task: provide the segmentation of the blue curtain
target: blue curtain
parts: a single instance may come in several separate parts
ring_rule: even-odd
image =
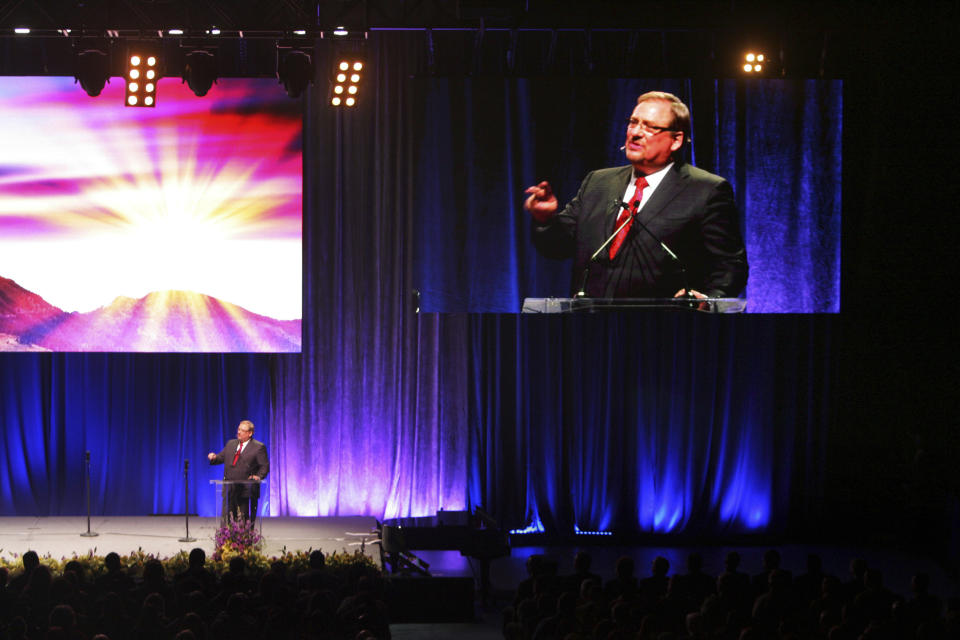
[[[425,78],[416,82],[417,102],[413,117],[417,139],[414,209],[418,248],[414,266],[414,285],[420,290],[422,310],[444,312],[518,312],[523,298],[569,295],[570,262],[541,258],[531,247],[529,217],[522,207],[525,187],[549,179],[561,203],[572,198],[588,170],[623,164],[624,123],[640,94],[655,88],[673,93],[692,106],[693,133],[692,162],[727,178],[734,186],[742,213],[743,231],[749,259],[748,312],[839,312],[840,289],[842,81],[767,80],[699,82],[657,79],[531,78]]]
[[[509,526],[551,532],[597,531],[704,534],[782,531],[797,524],[793,520],[819,511],[820,489],[832,373],[829,361],[813,355],[831,350],[832,319],[822,316],[728,318],[664,314],[619,314],[557,318],[486,315],[471,318],[470,422],[471,434],[470,479],[471,501],[495,513],[509,514]],[[793,491],[804,487],[796,501]]]
[[[327,107],[327,86],[314,87],[306,102],[305,155],[305,327],[302,357],[280,357],[276,380],[281,399],[275,406],[271,423],[280,436],[273,449],[282,474],[275,490],[278,513],[294,515],[370,514],[380,518],[432,514],[439,508],[462,509],[466,506],[467,435],[456,370],[462,368],[463,334],[438,319],[415,315],[410,282],[412,173],[415,144],[410,128],[412,88],[403,70],[414,63],[416,49],[400,37],[380,40],[370,67],[376,78],[364,88],[360,109],[345,111]],[[334,60],[320,57],[317,68],[328,68]]]
[[[0,515],[70,515],[85,512],[85,499],[83,479],[85,451],[90,451],[92,511],[97,514],[130,515],[184,513],[184,459],[190,459],[190,510],[211,516],[215,511],[215,489],[208,480],[222,477],[222,467],[211,467],[206,461],[206,452],[219,451],[243,418],[252,420],[256,438],[270,445],[272,432],[269,426],[270,380],[267,355],[161,355],[0,353],[0,444],[3,450],[3,481],[0,485]]]
[[[758,80],[743,81],[728,80],[715,82],[716,104],[714,119],[715,171],[733,182],[744,217],[743,228],[751,271],[746,292],[750,312],[840,312],[840,292],[842,179],[842,80]]]
[[[371,515],[379,517],[432,515],[437,509],[486,508],[508,527],[538,526],[553,533],[602,529],[626,532],[779,532],[816,512],[822,495],[823,445],[831,410],[833,327],[830,316],[687,317],[678,315],[527,318],[513,315],[417,314],[414,286],[429,256],[457,256],[460,264],[421,297],[445,290],[470,304],[515,304],[530,285],[566,288],[567,273],[530,255],[518,201],[538,162],[524,154],[557,155],[547,177],[571,191],[588,168],[610,163],[621,141],[612,129],[597,156],[571,154],[570,148],[595,148],[595,137],[566,124],[569,115],[607,126],[639,90],[640,81],[602,84],[619,97],[606,103],[561,93],[564,81],[497,81],[509,99],[493,100],[510,135],[482,119],[462,117],[454,103],[476,95],[472,82],[428,81],[451,100],[449,108],[431,102],[436,129],[425,126],[423,82],[408,77],[421,66],[422,41],[416,34],[374,33],[369,44],[372,75],[356,111],[336,111],[326,107],[326,86],[316,84],[304,99],[304,344],[302,354],[244,355],[0,354],[0,426],[5,466],[0,501],[2,515],[66,515],[82,513],[82,451],[91,450],[94,512],[115,515],[183,512],[182,460],[191,459],[191,507],[208,516],[215,506],[208,481],[221,473],[203,461],[248,417],[271,452],[270,515]],[[515,115],[526,99],[557,103],[532,129]],[[451,244],[485,233],[489,250],[466,257]],[[439,144],[448,131],[464,132],[474,151]],[[427,205],[435,207],[437,230],[423,225]],[[484,264],[496,279],[472,278]],[[496,218],[496,224],[472,226],[483,215]],[[660,86],[683,94],[685,82]],[[502,148],[504,137],[529,141]],[[330,64],[318,47],[317,68]],[[532,92],[531,83],[556,87]]]

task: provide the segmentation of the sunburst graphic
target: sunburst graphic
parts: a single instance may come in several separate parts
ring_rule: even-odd
[[[157,109],[124,109],[120,83],[108,86],[100,97],[92,100],[65,78],[0,78],[0,195],[0,273],[62,310],[89,313],[108,306],[118,297],[140,300],[156,292],[184,292],[149,297],[149,305],[177,303],[176,314],[152,308],[143,321],[152,323],[187,310],[203,315],[211,299],[271,320],[298,320],[301,316],[301,117],[298,104],[288,99],[271,81],[243,79],[224,80],[205,98],[198,98],[176,80],[161,80]],[[228,334],[247,325],[250,345],[260,343],[248,319],[231,325]],[[216,334],[196,337],[196,345],[222,344]],[[225,322],[243,316],[222,308],[213,316]]]

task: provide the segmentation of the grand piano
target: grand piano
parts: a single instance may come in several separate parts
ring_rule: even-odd
[[[381,526],[381,549],[385,567],[389,566],[391,573],[416,573],[429,576],[429,565],[412,553],[417,550],[459,550],[462,555],[478,560],[480,564],[480,592],[485,601],[489,590],[489,569],[491,560],[510,554],[509,534],[500,528],[494,518],[477,507],[473,512],[440,510],[433,516],[399,518],[384,520]]]

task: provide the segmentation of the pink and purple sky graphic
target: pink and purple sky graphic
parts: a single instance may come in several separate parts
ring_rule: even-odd
[[[115,77],[98,98],[90,98],[68,77],[1,77],[0,86],[0,274],[64,311],[86,313],[109,305],[120,296],[137,300],[153,292],[174,291],[207,296],[276,320],[301,319],[302,121],[299,101],[290,100],[272,79],[221,79],[205,98],[197,98],[178,78],[160,80],[156,108],[124,108],[122,80]]]

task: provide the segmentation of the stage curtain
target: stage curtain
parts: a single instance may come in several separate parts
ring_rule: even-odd
[[[235,437],[237,423],[246,418],[256,425],[255,438],[270,444],[272,432],[268,421],[270,401],[269,355],[54,354],[0,353],[0,442],[3,452],[3,480],[0,484],[0,515],[35,516],[77,515],[85,512],[84,457],[90,451],[91,485],[91,512],[101,515],[183,514],[184,505],[184,461],[189,459],[190,511],[211,516],[215,511],[215,489],[208,480],[222,478],[222,467],[209,465],[205,454],[220,451],[227,439]]]
[[[840,312],[843,81],[839,80],[752,80],[746,81],[724,80],[713,83],[714,110],[711,114],[714,140],[712,170],[732,180],[744,216],[743,231],[751,270],[746,292],[750,312]]]
[[[556,317],[478,316],[471,317],[470,370],[470,501],[501,517],[508,527],[549,533],[598,532],[701,535],[764,533],[794,529],[819,514],[826,429],[831,415],[829,394],[834,375],[829,359],[815,355],[831,351],[833,319],[828,316],[783,316],[719,317],[654,313]]]
[[[352,110],[330,108],[326,82],[314,86],[306,101],[305,154],[305,280],[303,356],[279,356],[276,374],[277,397],[271,422],[278,436],[273,450],[284,475],[274,488],[278,513],[293,515],[369,514],[379,518],[431,514],[440,508],[463,509],[466,503],[466,458],[468,450],[462,382],[466,344],[463,325],[415,314],[416,302],[410,282],[410,262],[413,252],[410,217],[416,144],[411,127],[412,91],[407,70],[415,66],[419,40],[401,36],[379,38],[368,50],[373,77],[361,87],[359,108]],[[332,52],[318,50],[318,69],[333,68]]]

